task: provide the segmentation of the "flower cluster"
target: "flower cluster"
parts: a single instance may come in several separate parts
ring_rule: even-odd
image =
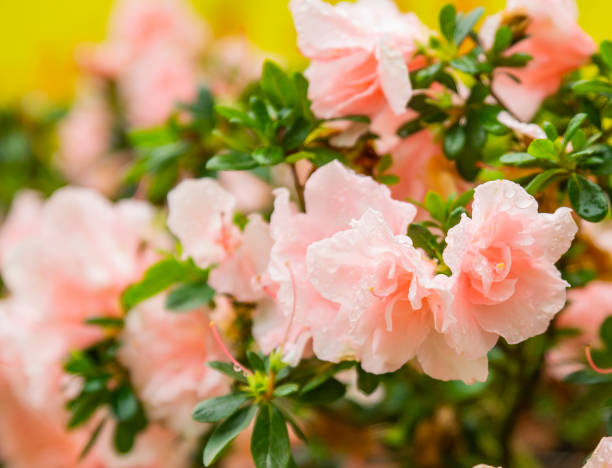
[[[174,0],[118,0],[104,43],[82,47],[77,56],[87,82],[67,116],[58,124],[56,168],[63,179],[82,186],[19,191],[0,229],[0,464],[9,468],[162,468],[207,465],[283,468],[300,466],[382,466],[471,466],[479,461],[513,467],[526,446],[536,455],[568,447],[582,453],[602,439],[584,468],[611,466],[610,438],[603,438],[603,417],[610,426],[612,378],[612,246],[608,204],[612,190],[612,41],[597,46],[578,24],[573,0],[508,0],[506,10],[485,18],[478,32],[482,8],[459,14],[451,4],[441,9],[439,32],[426,27],[414,13],[402,13],[391,0],[361,0],[331,4],[321,0],[290,0],[300,52],[311,61],[304,74],[285,71],[239,37],[213,41],[207,27],[184,1]],[[17,137],[0,129],[0,149]]]

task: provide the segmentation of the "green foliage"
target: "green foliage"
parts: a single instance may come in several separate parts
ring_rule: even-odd
[[[175,285],[180,284],[180,286],[172,291],[167,298],[166,306],[173,310],[189,310],[207,303],[213,298],[214,292],[207,283],[209,270],[203,270],[197,267],[192,260],[180,261],[174,258],[167,258],[150,267],[139,282],[133,284],[124,291],[121,297],[121,302],[124,310],[128,311],[139,303],[160,293]]]
[[[113,418],[115,422],[113,441],[115,449],[120,453],[127,453],[132,449],[137,435],[145,429],[148,423],[144,408],[130,382],[128,372],[119,362],[117,358],[117,351],[120,345],[116,339],[110,338],[97,343],[82,351],[74,351],[65,365],[66,372],[79,377],[82,381],[81,392],[67,403],[67,408],[70,412],[71,416],[68,422],[68,428],[76,428],[82,426],[92,418],[94,414],[106,407],[107,416],[100,421],[83,450],[81,457],[85,456],[94,445],[108,416]]]

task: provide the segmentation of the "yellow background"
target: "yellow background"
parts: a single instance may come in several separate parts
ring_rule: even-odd
[[[75,46],[82,42],[103,40],[107,19],[113,0],[0,0],[0,103],[13,101],[30,91],[41,91],[53,100],[70,98],[78,72],[73,59]],[[220,35],[236,32],[243,32],[262,49],[287,56],[291,64],[300,65],[300,57],[295,45],[295,34],[287,6],[289,0],[193,0],[193,4],[207,19],[216,34]],[[579,0],[581,25],[598,41],[612,36],[609,25],[612,14],[612,0]],[[428,25],[435,26],[438,9],[449,0],[398,0],[398,4],[405,10],[415,11]],[[485,6],[487,14],[494,13],[503,7],[505,0],[459,0],[454,3],[461,9],[467,10],[479,5]]]

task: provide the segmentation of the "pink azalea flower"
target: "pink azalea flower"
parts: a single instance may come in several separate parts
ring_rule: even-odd
[[[313,110],[319,117],[328,118],[352,114],[362,114],[373,116],[388,104],[395,114],[403,113],[412,93],[408,70],[422,65],[419,60],[411,62],[416,51],[418,42],[425,42],[430,33],[414,14],[401,14],[393,2],[389,0],[360,0],[356,3],[342,2],[333,6],[321,0],[291,0],[290,5],[298,35],[298,44],[302,53],[312,61],[305,74],[310,82],[309,94],[313,102]]]
[[[196,180],[185,180],[169,193],[168,198],[169,211],[168,226],[181,242],[185,259],[191,257],[200,267],[205,268],[217,264],[210,273],[209,283],[220,293],[232,294],[239,300],[247,302],[255,301],[265,296],[259,279],[266,269],[271,243],[268,226],[258,214],[249,215],[249,222],[242,233],[233,222],[236,203],[235,197],[221,186],[216,180],[204,178]]]
[[[42,207],[39,230],[12,249],[4,260],[2,273],[7,286],[14,297],[26,300],[33,308],[41,321],[59,326],[91,328],[82,323],[87,317],[116,316],[120,313],[119,296],[126,287],[140,278],[143,272],[156,258],[144,241],[151,222],[153,211],[147,204],[133,201],[123,202],[114,205],[96,193],[87,189],[66,188],[58,190]]]
[[[531,120],[541,105],[544,99],[559,89],[563,75],[582,66],[597,49],[596,42],[577,25],[578,11],[574,0],[508,0],[504,15],[523,14],[528,16],[530,23],[526,30],[527,38],[519,42],[508,50],[508,54],[526,53],[534,57],[525,68],[497,69],[493,83],[493,89],[507,107],[523,121]],[[492,44],[495,32],[502,20],[501,14],[487,19],[487,25],[483,26],[482,40],[487,45]],[[519,78],[520,84],[510,78],[507,72]]]
[[[163,46],[152,48],[141,55],[129,66],[119,79],[119,87],[121,95],[125,101],[127,117],[131,127],[150,127],[164,123],[169,116],[176,110],[179,103],[189,103],[196,97],[198,85],[197,73],[193,60],[186,56],[181,50],[170,47]]]
[[[43,202],[40,196],[37,192],[27,190],[18,193],[12,203],[11,209],[7,217],[0,226],[0,266],[11,249],[28,237],[36,233],[39,227],[40,213],[42,209]]]
[[[359,220],[351,222],[351,228],[314,243],[308,247],[306,259],[309,282],[329,302],[326,312],[327,321],[315,335],[324,337],[325,344],[315,344],[315,352],[320,359],[335,361],[346,359],[359,360],[367,372],[382,373],[395,371],[415,356],[434,328],[440,331],[445,327],[445,303],[451,299],[441,282],[437,287],[434,276],[435,264],[413,247],[410,238],[403,234],[395,235],[379,212],[368,210]]]
[[[209,34],[207,27],[188,3],[182,0],[121,0],[112,13],[108,41],[97,46],[89,46],[79,52],[79,60],[84,68],[95,74],[111,78],[117,78],[133,60],[137,59],[150,48],[157,49],[161,45],[173,48],[190,57],[197,55],[202,49]]]
[[[178,314],[164,309],[165,296],[160,295],[135,307],[128,315],[121,337],[122,345],[119,352],[119,359],[130,371],[132,382],[147,407],[149,416],[155,420],[162,420],[175,430],[197,435],[202,426],[194,423],[191,418],[191,412],[199,401],[219,395],[229,390],[227,380],[219,373],[205,366],[206,361],[223,359],[222,354],[212,336],[209,324],[210,320],[206,310],[200,309]]]
[[[601,439],[601,440],[595,450],[586,463],[583,468],[609,468],[612,464],[612,437],[605,437]]]
[[[453,273],[454,293],[453,313],[457,322],[449,330],[449,336],[454,348],[473,358],[485,355],[501,335],[508,343],[515,344],[545,331],[550,321],[565,305],[567,285],[554,264],[569,247],[578,229],[568,208],[560,208],[553,214],[538,213],[537,201],[517,184],[509,181],[492,181],[476,188],[471,219],[464,214],[459,224],[449,231],[443,258]]]
[[[585,354],[585,346],[592,345],[596,347],[600,345],[599,329],[607,317],[612,316],[612,283],[601,281],[593,281],[583,288],[570,290],[568,294],[569,306],[561,312],[556,323],[557,328],[567,328],[579,330],[579,335],[565,338],[554,348],[548,353],[547,360],[551,373],[558,378],[562,378],[574,371],[581,369]]]
[[[306,257],[309,246],[338,232],[350,228],[350,221],[360,219],[369,208],[376,210],[384,219],[393,234],[406,233],[406,228],[417,212],[412,205],[392,199],[389,189],[368,177],[358,175],[337,162],[332,162],[313,173],[305,187],[306,213],[299,213],[289,201],[289,191],[283,188],[276,190],[275,208],[271,220],[271,233],[273,241],[268,272],[270,279],[278,289],[276,296],[276,304],[278,308],[263,312],[255,319],[255,335],[265,353],[284,345],[286,360],[296,363],[314,344],[314,352],[319,356],[323,355],[339,359],[341,355],[332,350],[328,331],[336,313],[337,305],[323,297],[314,287],[309,280]],[[332,341],[341,340],[341,336],[335,336]]]

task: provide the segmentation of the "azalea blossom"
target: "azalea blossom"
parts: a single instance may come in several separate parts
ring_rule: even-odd
[[[519,68],[496,69],[492,86],[493,90],[501,99],[503,104],[522,120],[526,122],[532,119],[546,97],[556,92],[559,88],[563,76],[583,65],[596,50],[597,46],[591,37],[582,30],[577,23],[578,11],[575,0],[508,0],[506,10],[500,14],[488,18],[481,32],[481,39],[486,46],[492,45],[497,28],[508,18],[515,16],[526,16],[528,23],[525,33],[527,37],[517,43],[508,50],[506,54],[527,53],[533,58],[525,67]],[[513,80],[508,74],[514,75],[520,82]]]
[[[304,194],[306,213],[299,213],[294,205],[290,203],[288,190],[283,188],[275,190],[276,200],[270,226],[273,242],[268,270],[269,278],[278,289],[276,299],[277,309],[256,317],[254,333],[260,345],[266,352],[283,345],[288,360],[295,363],[313,346],[316,355],[335,360],[345,357],[342,350],[332,348],[343,340],[344,336],[331,336],[328,332],[338,307],[320,294],[309,280],[310,275],[307,266],[307,251],[312,244],[351,227],[351,221],[360,219],[369,209],[376,210],[383,218],[393,234],[405,233],[408,225],[417,213],[412,205],[392,199],[389,189],[368,177],[358,175],[335,161],[315,171],[306,183]]]
[[[126,106],[126,113],[130,125],[136,127],[150,127],[162,124],[181,103],[189,103],[197,96],[198,82],[196,67],[192,60],[181,51],[174,48],[162,46],[145,52],[127,67],[125,72],[119,79],[119,89]]]
[[[470,357],[484,356],[495,344],[499,336],[513,344],[544,332],[552,319],[565,304],[567,283],[562,278],[554,264],[569,247],[578,229],[568,208],[559,208],[554,214],[538,213],[537,201],[516,183],[501,180],[486,183],[476,187],[471,218],[464,214],[459,224],[451,229],[446,238],[447,246],[443,254],[444,260],[451,270],[454,284],[454,301],[452,307],[456,322],[448,331],[455,348]]]
[[[298,35],[298,45],[303,55],[310,59],[311,63],[305,74],[310,82],[309,95],[313,102],[313,110],[319,117],[328,118],[352,114],[361,114],[373,116],[388,105],[396,115],[403,113],[412,93],[409,71],[422,65],[421,61],[413,59],[418,43],[426,41],[430,33],[414,14],[402,14],[391,0],[360,0],[356,3],[342,2],[333,6],[321,0],[291,0],[290,5]]]
[[[41,197],[37,192],[27,190],[18,193],[13,200],[8,216],[4,219],[0,229],[0,265],[10,250],[26,238],[35,233],[39,229],[40,215],[43,204]]]
[[[105,42],[96,46],[89,46],[81,49],[78,58],[83,67],[95,75],[111,78],[118,78],[133,61],[139,58],[148,51],[168,47],[189,57],[197,56],[204,46],[209,35],[208,28],[193,10],[189,3],[183,0],[120,0],[111,16],[108,38]]]
[[[135,307],[128,315],[121,336],[122,345],[119,351],[119,359],[130,371],[132,382],[146,406],[151,418],[164,421],[175,430],[190,435],[197,435],[203,426],[194,423],[191,418],[191,413],[196,404],[201,400],[222,394],[228,391],[228,381],[222,374],[204,365],[205,362],[222,359],[222,354],[210,331],[208,312],[204,307],[187,312],[173,313],[164,307],[165,295],[159,295]]]
[[[218,292],[232,294],[239,300],[249,302],[259,300],[265,295],[260,280],[266,268],[271,244],[268,226],[258,214],[250,215],[243,233],[233,221],[235,212],[236,198],[213,179],[186,179],[168,194],[169,211],[168,226],[181,242],[184,256],[193,258],[197,265],[203,268],[216,265],[211,272],[209,282]]]

